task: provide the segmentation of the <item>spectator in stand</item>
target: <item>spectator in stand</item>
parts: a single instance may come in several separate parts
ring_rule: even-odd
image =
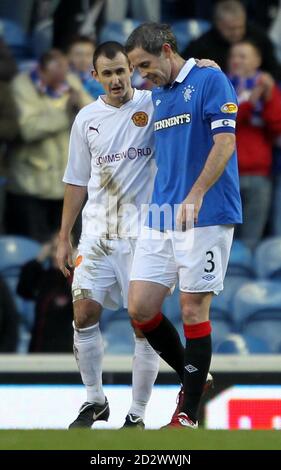
[[[15,105],[13,101],[10,86],[10,82],[17,72],[16,64],[9,50],[4,41],[0,39],[0,233],[4,232],[3,220],[5,201],[6,171],[6,160],[8,157],[8,144],[12,143],[19,134],[19,128],[17,120],[17,114]]]
[[[6,232],[27,236],[42,242],[50,239],[51,234],[59,227],[62,208],[64,189],[62,178],[67,160],[70,129],[75,116],[82,107],[93,100],[85,91],[75,75],[68,73],[68,65],[66,57],[59,50],[51,50],[42,56],[37,69],[19,75],[12,81],[12,91],[19,113],[19,121],[21,140],[15,148],[9,159],[6,213]]]
[[[230,53],[229,68],[229,76],[238,96],[239,107],[237,119],[237,129],[236,136],[240,177],[240,186],[243,206],[244,222],[237,230],[237,237],[243,240],[249,247],[254,248],[263,235],[270,208],[272,188],[271,174],[272,170],[272,146],[275,138],[281,134],[281,93],[271,76],[260,69],[262,60],[260,51],[254,43],[248,40],[244,40],[232,46]]]
[[[238,0],[225,0],[216,4],[214,8],[213,27],[197,39],[189,44],[183,53],[183,57],[211,58],[217,62],[221,67],[223,71],[227,71],[227,59],[230,47],[234,44],[244,39],[250,39],[256,43],[260,51],[262,60],[261,67],[264,70],[272,74],[274,78],[281,79],[281,69],[274,54],[274,48],[272,42],[266,34],[260,27],[248,22],[245,7]]]
[[[72,72],[79,77],[86,92],[91,95],[93,99],[97,99],[101,94],[104,94],[104,90],[100,83],[96,81],[93,77],[91,73],[92,67],[92,61],[96,46],[94,42],[90,38],[86,36],[76,36],[69,45],[68,50],[68,56],[70,67],[71,72]]]
[[[73,340],[73,335],[72,320],[73,314],[71,288],[72,277],[66,279],[58,268],[56,257],[56,251],[58,243],[58,233],[56,233],[48,243],[44,244],[41,251],[36,259],[28,262],[22,267],[17,291],[19,295],[28,300],[34,300],[36,304],[35,309],[35,318],[30,347],[30,352],[72,352]]]
[[[10,291],[7,285],[0,275],[0,353],[9,353],[16,352],[17,345],[18,339],[18,331],[19,319],[17,310],[13,299]]]

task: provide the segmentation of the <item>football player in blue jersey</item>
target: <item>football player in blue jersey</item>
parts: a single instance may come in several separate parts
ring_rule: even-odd
[[[235,144],[235,122],[237,110],[236,96],[231,84],[221,70],[211,67],[199,68],[193,57],[186,61],[178,54],[175,36],[167,25],[147,22],[135,29],[127,40],[126,48],[131,64],[135,66],[143,77],[152,80],[156,86],[153,90],[155,147],[158,170],[155,180],[149,216],[142,234],[137,243],[131,275],[129,298],[129,310],[135,326],[141,329],[150,343],[166,362],[176,370],[183,384],[179,406],[168,426],[197,428],[198,424],[198,408],[210,365],[212,351],[209,313],[212,297],[222,290],[233,237],[234,224],[242,222],[241,205]],[[165,297],[179,280],[182,317],[186,342],[184,354],[178,333],[173,325],[161,312],[161,306]]]

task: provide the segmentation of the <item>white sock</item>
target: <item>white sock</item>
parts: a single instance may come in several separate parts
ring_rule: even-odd
[[[87,328],[79,329],[74,326],[74,353],[79,370],[87,392],[87,402],[102,404],[105,402],[105,396],[102,387],[102,363],[104,351],[103,341],[99,327],[99,322],[95,325]]]
[[[134,414],[144,419],[145,409],[151,395],[153,386],[157,376],[159,368],[159,364],[160,358],[145,338],[135,338],[135,351],[133,359],[132,388],[132,403],[128,413]]]

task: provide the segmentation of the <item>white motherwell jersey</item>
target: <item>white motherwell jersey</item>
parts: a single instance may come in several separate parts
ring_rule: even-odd
[[[150,201],[156,169],[154,159],[153,122],[153,108],[150,91],[134,90],[133,98],[119,108],[106,104],[100,96],[96,101],[84,107],[78,114],[73,125],[70,138],[69,158],[63,181],[70,184],[88,187],[88,200],[83,210],[82,217],[82,235],[88,238],[102,237],[111,239],[118,238],[136,237],[139,233],[141,224],[144,219],[144,213],[140,215],[141,205],[147,205]]]

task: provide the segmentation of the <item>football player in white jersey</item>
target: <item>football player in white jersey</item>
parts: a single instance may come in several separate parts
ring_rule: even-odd
[[[77,418],[69,427],[91,427],[96,420],[107,420],[109,416],[109,406],[102,387],[102,371],[103,345],[99,322],[103,308],[117,309],[121,306],[127,307],[128,286],[135,242],[141,222],[141,205],[147,204],[150,200],[155,172],[152,118],[153,110],[150,91],[133,89],[131,85],[132,70],[122,45],[109,41],[97,47],[93,60],[94,69],[93,76],[104,86],[105,94],[78,112],[71,131],[68,162],[63,181],[66,183],[64,205],[57,256],[60,268],[66,277],[71,275],[67,265],[72,266],[72,248],[70,240],[70,233],[87,194],[88,199],[82,213],[82,233],[78,247],[72,288],[74,308],[74,352],[83,382],[87,392],[87,401],[81,407]],[[135,331],[135,351],[133,365],[133,400],[125,420],[125,426],[144,427],[144,413],[159,369],[159,358],[140,331]]]

